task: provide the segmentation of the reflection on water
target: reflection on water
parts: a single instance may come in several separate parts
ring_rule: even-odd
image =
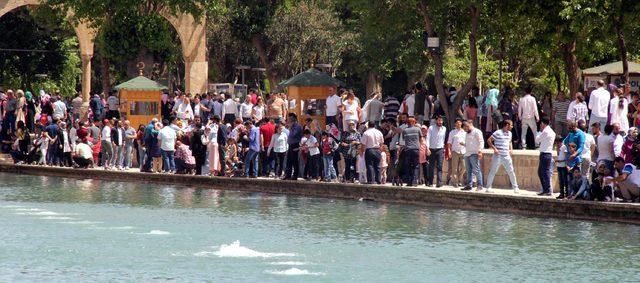
[[[53,177],[0,174],[3,181],[0,190],[0,218],[17,221],[14,228],[19,233],[30,224],[37,230],[42,224],[15,218],[21,216],[39,216],[39,221],[57,221],[43,217],[65,217],[71,219],[57,219],[59,225],[70,227],[86,227],[95,232],[123,238],[107,241],[135,246],[127,248],[111,247],[110,255],[114,258],[110,271],[123,269],[118,257],[135,259],[138,255],[135,237],[151,237],[162,248],[140,252],[177,254],[199,258],[181,261],[180,257],[147,261],[139,267],[140,279],[154,279],[146,276],[170,268],[175,264],[193,272],[175,276],[184,280],[248,281],[267,280],[281,281],[283,276],[321,276],[320,281],[415,281],[414,273],[438,281],[476,281],[494,277],[496,281],[569,279],[594,280],[640,279],[636,271],[640,261],[640,226],[620,224],[525,217],[517,215],[419,207],[381,203],[299,197],[151,184],[68,179]],[[215,268],[210,261],[230,253],[253,255],[292,254],[299,257],[267,262],[216,262]],[[86,237],[76,243],[68,243],[63,236],[57,245],[70,245],[68,249],[76,249],[76,245],[88,245],[89,251],[96,239],[56,225],[62,234],[73,238]],[[224,264],[245,266],[247,273],[229,277]],[[10,264],[13,259],[0,255],[0,272],[6,268],[21,268]],[[117,278],[102,270],[97,280]],[[67,214],[50,214],[56,209],[67,209]],[[215,276],[202,270],[203,265],[213,269]],[[261,252],[245,247],[246,241],[252,247],[258,246]],[[40,251],[33,251],[32,257],[38,258]],[[310,263],[315,268],[299,267]],[[381,269],[388,269],[383,276],[379,273]],[[49,226],[46,233],[56,233]],[[176,241],[175,236],[188,241]],[[79,251],[77,257],[87,256]],[[30,207],[19,207],[22,202]],[[564,277],[571,274],[582,277]],[[65,275],[54,278],[68,279]],[[8,242],[21,240],[9,238]]]

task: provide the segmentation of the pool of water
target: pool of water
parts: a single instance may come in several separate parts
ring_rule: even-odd
[[[640,226],[621,224],[524,217],[515,215],[401,205],[238,192],[141,183],[114,182],[5,174],[0,175],[0,282],[15,281],[77,282],[132,281],[297,282],[355,282],[566,281],[640,281]]]

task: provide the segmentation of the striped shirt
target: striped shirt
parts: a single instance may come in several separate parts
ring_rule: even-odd
[[[398,113],[400,108],[400,104],[398,100],[394,97],[390,96],[385,100],[384,105],[384,115],[385,119],[397,119]]]
[[[567,120],[575,122],[577,122],[580,120],[587,122],[587,118],[588,110],[586,103],[582,102],[580,103],[576,103],[572,108],[570,113],[567,113]]]
[[[509,152],[512,138],[512,134],[510,131],[506,131],[506,132],[501,129],[496,131],[492,134],[493,142],[494,145],[497,150],[499,155],[505,156],[509,155]]]
[[[563,122],[566,121],[567,113],[571,101],[564,100],[566,101],[555,101],[553,105],[553,112],[555,113],[554,120],[559,122]]]

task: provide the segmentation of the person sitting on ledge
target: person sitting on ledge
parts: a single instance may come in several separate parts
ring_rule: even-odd
[[[568,199],[577,200],[575,199],[586,200],[591,200],[591,195],[589,189],[589,185],[588,181],[586,177],[582,175],[580,166],[576,166],[572,168],[571,173],[573,174],[573,178],[569,184],[569,195]]]
[[[87,140],[84,139],[76,145],[73,154],[73,160],[77,166],[77,167],[81,168],[85,168],[93,167],[93,151],[91,147],[87,144]]]

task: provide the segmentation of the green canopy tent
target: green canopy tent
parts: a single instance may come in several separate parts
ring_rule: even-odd
[[[143,76],[138,76],[113,88],[119,92],[120,108],[126,119],[130,120],[132,126],[137,128],[140,125],[146,125],[154,118],[160,118],[160,110],[162,90],[166,90],[167,87]]]
[[[288,97],[291,102],[289,112],[294,113],[300,117],[304,114],[309,114],[313,119],[317,119],[324,128],[325,122],[325,111],[326,99],[331,93],[335,93],[338,86],[344,86],[342,82],[319,70],[311,68],[291,78],[280,83],[279,86],[283,87],[287,89]]]

